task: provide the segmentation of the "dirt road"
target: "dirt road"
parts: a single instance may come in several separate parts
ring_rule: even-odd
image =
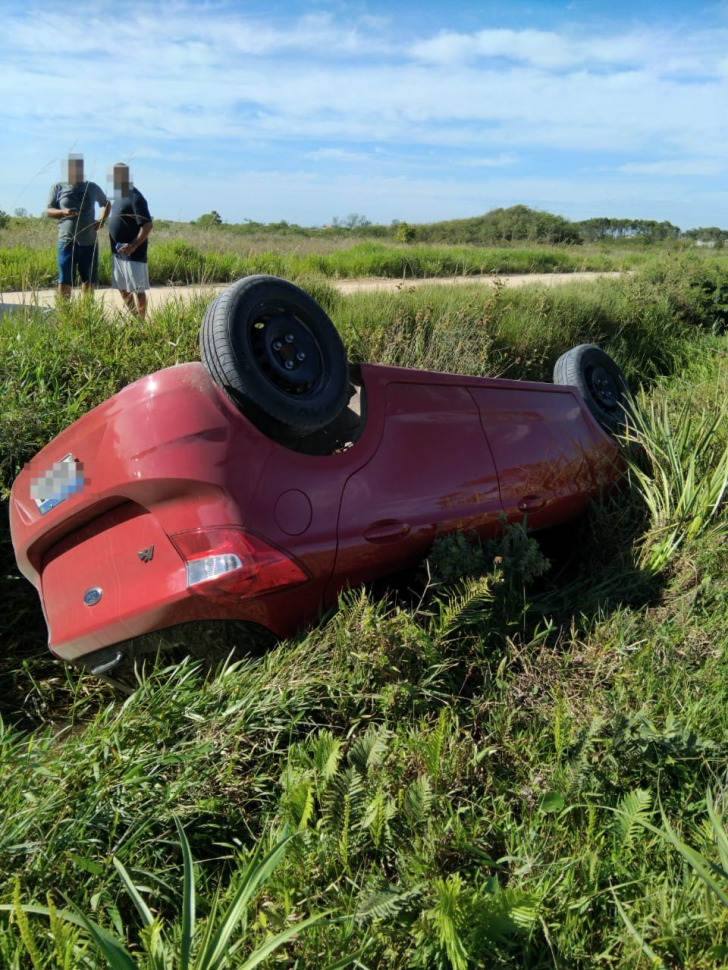
[[[531,274],[444,277],[404,280],[376,278],[331,281],[333,285],[343,294],[362,292],[370,290],[397,291],[409,290],[426,285],[494,285],[498,283],[508,288],[537,284],[550,287],[577,281],[588,281],[601,277],[618,277],[622,274],[618,272],[585,272],[572,273]]]
[[[600,277],[619,277],[618,272],[581,272],[576,273],[528,274],[501,276],[467,276],[401,280],[385,278],[372,278],[348,280],[330,280],[331,284],[343,294],[371,291],[408,291],[414,288],[430,285],[480,285],[493,286],[496,282],[507,287],[517,287],[536,284],[551,287],[572,282],[591,280]],[[148,292],[149,308],[154,308],[171,299],[189,299],[195,295],[221,292],[228,284],[214,284],[198,286],[153,286]],[[26,306],[50,307],[55,303],[56,289],[45,289],[34,291],[0,292],[0,316],[5,312],[12,312],[11,307]],[[96,290],[96,298],[113,307],[124,307],[118,292],[104,286]]]

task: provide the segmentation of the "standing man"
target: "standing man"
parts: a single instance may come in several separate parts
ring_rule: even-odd
[[[71,299],[72,287],[78,272],[84,294],[91,292],[98,281],[98,256],[97,233],[108,217],[111,206],[103,191],[97,184],[84,180],[83,155],[69,155],[62,163],[62,181],[51,187],[45,212],[47,216],[58,221],[58,262],[59,274],[58,287],[59,293],[66,301]],[[103,207],[100,219],[95,218],[95,204]]]
[[[109,224],[109,235],[112,253],[112,286],[119,290],[124,301],[129,310],[144,319],[146,315],[147,304],[146,291],[149,287],[147,256],[148,245],[147,240],[152,228],[152,220],[146,199],[132,184],[128,165],[119,162],[114,164],[110,177],[113,182],[114,201]]]

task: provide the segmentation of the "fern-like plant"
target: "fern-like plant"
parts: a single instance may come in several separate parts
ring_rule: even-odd
[[[617,816],[615,820],[615,829],[622,849],[633,846],[636,833],[649,816],[652,808],[652,796],[650,792],[642,789],[637,789],[630,792],[619,801],[617,808]]]

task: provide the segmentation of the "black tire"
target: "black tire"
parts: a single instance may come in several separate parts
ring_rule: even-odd
[[[288,281],[269,276],[257,275],[238,280],[215,299],[203,318],[200,335],[201,359],[213,379],[236,406],[263,432],[278,440],[288,440],[317,431],[330,423],[340,414],[348,401],[349,375],[346,352],[336,329],[324,310],[305,292]]]
[[[574,386],[579,390],[592,414],[604,429],[612,434],[622,434],[631,411],[632,396],[624,374],[610,356],[595,345],[585,344],[570,349],[557,360],[554,367],[553,378],[555,383]]]

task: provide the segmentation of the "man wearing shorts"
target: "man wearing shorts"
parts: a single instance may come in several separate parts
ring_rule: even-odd
[[[114,190],[114,200],[109,223],[109,235],[112,253],[112,286],[119,290],[126,305],[131,312],[145,319],[147,306],[146,291],[149,287],[149,278],[147,260],[148,237],[152,229],[152,220],[145,197],[132,185],[128,166],[123,163],[116,163],[111,174]]]
[[[59,274],[58,287],[60,295],[70,301],[73,284],[78,273],[84,294],[90,292],[98,282],[98,257],[97,232],[107,219],[111,205],[103,191],[97,184],[84,180],[83,156],[71,154],[62,164],[62,176],[65,180],[55,184],[50,191],[45,212],[47,216],[58,221],[58,262]],[[95,218],[95,204],[103,207],[100,219]]]

